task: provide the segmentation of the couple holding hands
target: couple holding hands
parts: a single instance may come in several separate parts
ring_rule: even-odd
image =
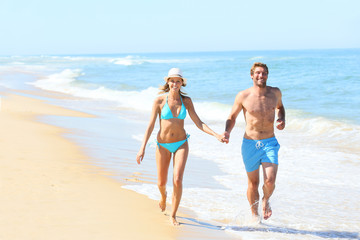
[[[281,91],[275,87],[267,86],[268,68],[265,64],[257,62],[251,67],[250,74],[253,81],[253,86],[238,93],[236,97],[230,114],[226,121],[225,130],[222,135],[216,133],[201,121],[195,110],[192,100],[181,91],[181,87],[186,87],[187,79],[183,77],[181,70],[177,68],[172,68],[164,79],[166,83],[160,88],[164,94],[156,98],[153,104],[150,121],[145,133],[141,147],[136,157],[137,163],[140,164],[144,156],[147,143],[154,128],[155,122],[158,116],[160,120],[160,129],[157,135],[156,159],[158,180],[157,184],[161,195],[159,206],[161,210],[165,212],[167,195],[166,187],[169,165],[173,157],[173,184],[172,207],[170,218],[172,224],[176,226],[180,223],[175,219],[182,195],[182,182],[189,149],[187,140],[189,136],[184,129],[184,122],[187,112],[192,120],[199,129],[215,137],[222,143],[229,143],[230,134],[235,124],[237,116],[243,110],[246,126],[242,144],[242,155],[248,179],[247,197],[251,207],[252,216],[259,218],[258,208],[259,204],[259,167],[262,165],[264,179],[262,205],[262,216],[266,221],[272,214],[269,199],[275,188],[275,182],[278,166],[278,153],[280,146],[275,137],[274,132],[275,117],[277,113],[276,127],[281,131],[285,126],[285,111],[282,101]]]

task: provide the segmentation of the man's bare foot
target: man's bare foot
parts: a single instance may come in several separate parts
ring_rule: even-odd
[[[159,202],[159,206],[162,212],[164,212],[166,208],[166,199],[167,193],[165,193],[165,197],[162,197],[160,201]]]
[[[263,212],[263,216],[264,220],[266,220],[271,217],[272,213],[272,212],[269,201],[264,199],[263,200],[262,204]]]
[[[180,224],[176,219],[176,217],[174,217],[170,216],[170,222],[175,226],[179,226]]]
[[[258,215],[252,215],[252,219],[250,221],[251,224],[257,224],[261,223],[261,217]]]
[[[257,217],[259,216],[258,211],[259,202],[258,200],[256,201],[250,206],[252,214],[253,217]]]

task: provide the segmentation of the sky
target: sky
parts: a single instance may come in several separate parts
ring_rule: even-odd
[[[229,51],[250,50],[324,49],[341,48],[360,48],[360,0],[303,0],[299,1],[283,0],[131,0],[120,0],[0,0],[0,55],[75,54],[106,54],[129,53],[166,52]]]

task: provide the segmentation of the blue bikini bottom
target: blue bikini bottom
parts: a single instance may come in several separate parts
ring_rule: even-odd
[[[178,149],[181,146],[185,143],[190,136],[188,133],[186,136],[186,139],[181,141],[170,143],[160,143],[156,141],[158,146],[159,146],[160,149],[160,145],[161,146],[165,148],[171,152],[171,153],[175,153]]]

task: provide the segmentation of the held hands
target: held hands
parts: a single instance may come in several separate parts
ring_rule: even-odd
[[[143,150],[139,150],[138,155],[137,153],[136,160],[138,164],[140,164],[144,157],[145,153],[145,151]]]
[[[278,119],[276,122],[276,128],[280,130],[283,130],[285,127],[285,120],[283,119]]]
[[[230,133],[225,131],[222,136],[222,138],[221,142],[228,144],[229,143]]]
[[[215,134],[215,137],[218,138],[216,139],[222,143],[224,143],[223,139],[223,135],[217,134]]]
[[[218,134],[215,135],[215,136],[219,142],[220,141],[222,143],[227,143],[225,144],[229,143],[229,136],[230,134],[226,132],[225,131],[222,135]]]

